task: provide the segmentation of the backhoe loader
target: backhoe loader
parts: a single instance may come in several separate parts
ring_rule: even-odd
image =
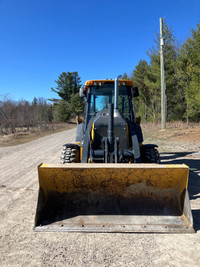
[[[143,136],[139,121],[135,116],[134,107],[134,99],[139,95],[138,88],[133,86],[133,82],[129,80],[121,80],[119,75],[115,80],[91,80],[86,82],[84,87],[80,89],[80,96],[85,99],[84,116],[82,122],[79,118],[79,124],[77,128],[75,143],[64,144],[61,156],[61,165],[42,164],[38,167],[39,181],[39,193],[34,230],[39,231],[68,231],[93,232],[194,232],[193,222],[187,188],[189,168],[185,165],[161,165],[157,145],[151,144],[143,144]]]

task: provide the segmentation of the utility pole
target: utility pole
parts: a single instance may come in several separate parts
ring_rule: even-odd
[[[165,77],[164,60],[164,53],[163,49],[164,47],[163,30],[163,20],[164,19],[160,18],[160,61],[161,79],[161,127],[162,129],[166,129],[166,88]]]

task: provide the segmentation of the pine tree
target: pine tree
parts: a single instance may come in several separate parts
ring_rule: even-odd
[[[147,121],[149,117],[148,111],[148,107],[150,104],[150,92],[146,82],[149,77],[150,67],[146,61],[144,60],[140,60],[139,64],[136,67],[132,74],[131,79],[134,83],[134,85],[138,87],[139,89],[139,98],[137,99],[136,106],[137,112],[139,116],[143,117],[143,121]]]
[[[82,113],[83,111],[83,103],[82,99],[78,96],[79,90],[81,86],[81,81],[78,72],[63,72],[63,73],[59,75],[58,79],[54,82],[58,83],[56,89],[52,88],[52,91],[58,94],[58,96],[62,99],[57,99],[55,98],[50,100],[54,102],[55,110],[56,115],[57,113],[57,119],[62,120],[60,121],[65,121],[69,120],[72,115],[76,115]]]
[[[71,103],[70,107],[74,115],[78,116],[82,114],[84,110],[84,102],[82,98],[80,98],[79,94],[75,94],[77,95],[73,95],[71,99]]]
[[[70,102],[72,95],[74,95],[78,93],[81,86],[81,83],[80,78],[78,74],[78,72],[63,72],[63,73],[59,75],[58,80],[54,81],[57,83],[57,87],[54,89],[55,88],[51,88],[53,92],[57,93],[59,97],[68,102]]]
[[[68,103],[65,100],[61,99],[59,103],[54,106],[54,116],[56,121],[59,121],[66,122],[70,119],[71,115],[71,110]]]
[[[125,72],[122,77],[122,79],[127,80],[129,80],[128,74]]]
[[[165,62],[166,89],[167,101],[167,120],[173,120],[182,119],[185,109],[185,105],[184,100],[181,89],[179,86],[177,76],[177,64],[178,50],[175,44],[175,38],[172,33],[171,26],[170,28],[164,20],[163,29],[163,35],[165,42],[164,54]],[[161,88],[160,81],[160,56],[159,51],[160,47],[159,38],[159,34],[156,34],[156,38],[154,40],[154,46],[148,52],[151,61],[150,66],[151,64],[151,73],[149,76],[150,79],[147,81],[147,85],[148,85],[152,94],[152,108],[156,115],[160,117],[160,86]]]
[[[200,121],[200,25],[197,23],[197,30],[191,30],[191,36],[185,41],[180,50],[180,54],[178,60],[178,70],[179,84],[183,91],[187,104],[186,113],[187,123],[190,119],[196,121]]]

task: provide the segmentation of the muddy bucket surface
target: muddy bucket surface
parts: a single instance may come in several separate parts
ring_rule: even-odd
[[[82,164],[76,163],[74,164],[58,165],[42,164],[38,167],[39,183],[39,192],[34,229],[37,231],[60,231],[105,232],[194,232],[193,226],[193,222],[187,188],[189,168],[185,165],[168,165],[146,164]]]

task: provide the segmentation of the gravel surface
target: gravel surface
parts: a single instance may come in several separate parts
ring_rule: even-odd
[[[41,163],[59,163],[59,158],[63,143],[73,142],[75,133],[75,129],[56,133],[25,144],[11,147],[0,147],[0,257],[0,266],[115,266],[200,266],[200,155],[196,148],[193,149],[194,143],[188,143],[180,147],[177,143],[172,145],[168,142],[162,144],[160,149],[163,163],[186,163],[190,168],[189,191],[196,233],[192,234],[139,234],[101,233],[78,233],[56,232],[34,232],[33,229],[38,191],[37,165]]]

